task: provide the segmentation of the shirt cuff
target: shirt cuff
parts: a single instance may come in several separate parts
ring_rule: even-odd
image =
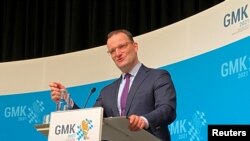
[[[145,124],[146,122],[145,129],[148,129],[149,125],[148,121],[145,117],[141,116],[140,117],[144,120]]]

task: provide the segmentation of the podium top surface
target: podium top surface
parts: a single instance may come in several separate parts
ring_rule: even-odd
[[[112,117],[108,118],[104,118],[103,121],[103,125],[102,138],[103,140],[114,141],[118,141],[116,140],[123,141],[160,141],[159,139],[150,133],[145,130],[141,130],[136,132],[132,131],[129,130],[129,120],[125,117]]]

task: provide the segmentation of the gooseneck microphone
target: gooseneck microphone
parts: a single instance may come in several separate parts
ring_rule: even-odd
[[[87,100],[86,100],[83,108],[86,108],[86,106],[88,102],[90,97],[96,90],[95,86],[94,88],[92,88],[87,98]]]

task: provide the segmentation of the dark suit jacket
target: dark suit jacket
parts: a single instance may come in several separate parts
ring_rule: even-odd
[[[149,128],[146,130],[154,135],[164,141],[170,141],[170,134],[167,126],[175,120],[176,116],[176,94],[175,90],[170,74],[166,70],[154,69],[148,68],[142,65],[134,79],[133,83],[131,86],[127,100],[125,115],[129,116],[133,114],[143,116],[148,120],[149,124]],[[104,108],[104,117],[111,117],[120,116],[117,105],[118,90],[122,77],[121,77],[115,81],[102,89],[99,97],[96,102],[94,106],[99,106]]]

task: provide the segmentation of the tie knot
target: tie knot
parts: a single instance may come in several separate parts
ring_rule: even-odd
[[[124,79],[126,79],[130,77],[131,75],[128,73],[126,73],[124,77]]]

